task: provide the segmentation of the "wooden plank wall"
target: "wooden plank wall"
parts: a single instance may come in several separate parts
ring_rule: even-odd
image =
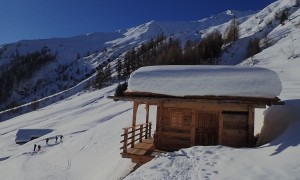
[[[224,145],[234,147],[244,147],[248,145],[248,112],[243,113],[227,112],[226,113],[222,113],[223,119],[223,124],[222,141],[222,145]]]
[[[170,151],[193,146],[197,144],[197,136],[196,129],[198,119],[197,118],[199,112],[213,112],[217,115],[218,119],[216,130],[218,133],[218,144],[234,147],[244,147],[249,146],[249,142],[253,140],[254,122],[254,108],[250,106],[242,104],[241,105],[235,104],[229,104],[223,105],[219,104],[175,103],[166,102],[168,103],[160,103],[157,108],[157,126],[155,136],[155,145],[158,149]],[[182,113],[182,123],[181,127],[172,126],[171,121],[171,116],[172,112],[179,114]],[[176,124],[178,124],[178,120],[176,120]]]
[[[159,125],[158,127],[158,131],[156,131],[156,143],[155,141],[156,148],[158,148],[162,150],[177,150],[181,148],[187,147],[191,147],[192,146],[191,133],[192,133],[191,129],[193,113],[192,109],[184,108],[175,108],[173,107],[169,108],[165,108],[161,106],[159,107],[158,108],[158,113],[160,117],[158,117],[158,121]],[[177,114],[178,115],[181,114],[182,119],[181,124],[182,125],[178,126],[178,121],[175,122],[177,123],[172,125],[171,117],[172,115],[172,112],[175,118]]]

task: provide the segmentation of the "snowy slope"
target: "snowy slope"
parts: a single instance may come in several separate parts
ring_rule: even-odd
[[[277,24],[267,33],[273,39],[273,45],[251,58],[245,60],[238,66],[251,66],[268,68],[278,73],[282,83],[283,88],[279,97],[286,102],[286,105],[270,106],[265,113],[265,117],[262,115],[257,115],[255,124],[260,124],[264,123],[260,137],[260,143],[270,142],[265,145],[252,149],[237,149],[220,146],[210,147],[194,147],[163,155],[146,164],[125,179],[299,179],[300,175],[300,136],[299,132],[300,124],[300,115],[299,111],[300,103],[300,80],[299,76],[300,68],[300,12],[299,7],[292,7],[293,9],[285,25]],[[260,12],[258,15],[265,14],[265,10],[276,12],[276,8],[281,9],[293,5],[295,1],[282,0],[272,4]],[[248,25],[244,24],[245,28],[254,29],[258,27],[246,21]],[[245,37],[252,36],[256,29],[252,32],[244,35]],[[256,18],[262,22],[267,20],[265,19]],[[255,113],[262,113],[262,111],[258,111]],[[252,21],[251,17],[248,21]],[[240,40],[239,45],[242,44]]]
[[[81,93],[60,102],[34,112],[26,114],[4,122],[0,124],[1,133],[0,138],[0,179],[102,179],[117,179],[128,174],[134,165],[128,160],[122,159],[119,153],[120,141],[123,127],[130,126],[131,108],[131,103],[125,102],[115,102],[105,97],[113,92],[116,87],[115,85],[100,91]],[[51,133],[24,145],[16,145],[14,142],[18,128],[29,129],[54,129]],[[42,148],[41,152],[33,154],[33,143],[41,144]],[[57,143],[51,138],[62,133],[64,138],[62,143]],[[45,137],[50,137],[49,145],[45,146]],[[145,116],[145,112],[141,111],[141,115]]]
[[[239,29],[240,39],[229,47],[227,47],[225,53],[222,54],[221,60],[221,64],[232,65],[240,64],[239,63],[246,58],[248,43],[250,39],[258,38],[257,39],[261,40],[261,46],[263,49],[267,41],[271,45],[275,44],[282,36],[273,36],[269,33],[281,25],[279,20],[282,12],[286,11],[290,15],[296,11],[300,8],[295,6],[297,0],[278,0],[265,8],[259,12],[249,18],[245,22],[240,22]],[[227,28],[228,23],[220,26],[214,27],[209,29],[219,29],[222,33]],[[288,34],[288,32],[281,32],[284,34]],[[288,31],[287,27],[283,29]],[[291,20],[292,16],[290,16]]]
[[[48,47],[53,54],[57,54],[57,59],[40,70],[36,72],[32,78],[14,85],[13,89],[9,98],[6,102],[0,102],[0,110],[8,109],[5,107],[13,107],[27,103],[57,93],[74,86],[95,73],[96,67],[103,66],[109,63],[114,67],[115,62],[117,58],[123,59],[125,53],[133,48],[137,48],[143,43],[147,42],[156,37],[162,33],[167,37],[177,38],[181,40],[182,46],[188,40],[200,40],[203,35],[210,26],[217,26],[226,23],[235,16],[243,22],[252,16],[256,12],[252,11],[241,12],[237,11],[229,10],[226,12],[196,21],[182,22],[184,21],[164,22],[159,22],[153,21],[125,30],[119,30],[114,32],[100,33],[94,33],[67,38],[58,38],[34,40],[24,40],[14,43],[0,46],[0,70],[2,67],[10,67],[11,56],[18,54],[23,55],[40,50],[44,47]]]
[[[115,102],[104,97],[112,94],[117,85],[97,91],[79,93],[66,99],[36,111],[22,115],[0,123],[0,179],[11,180],[20,179],[119,179],[124,177],[131,171],[134,166],[128,159],[122,159],[119,150],[122,131],[123,127],[130,126],[132,113],[132,104],[128,102]],[[254,149],[242,148],[238,149],[220,146],[194,147],[162,155],[132,173],[127,179],[271,179],[300,179],[300,136],[299,132],[300,124],[299,108],[300,104],[300,79],[299,75],[300,65],[300,11],[296,7],[289,16],[289,20],[284,25],[276,24],[266,32],[272,39],[273,45],[253,57],[242,62],[239,66],[253,66],[271,69],[277,73],[282,83],[282,91],[279,97],[287,102],[285,106],[274,106],[268,109],[268,115],[265,121],[263,136],[269,137],[268,129],[274,130],[275,120],[280,123],[281,129],[272,135],[273,141],[263,146]],[[16,136],[16,131],[21,128],[34,129],[54,129],[51,133],[23,145],[16,145],[14,141]],[[107,52],[94,55],[89,58],[82,58],[82,62],[88,61],[92,62],[94,58],[106,58],[120,51],[125,35],[121,35],[124,37],[119,39],[107,48]],[[62,143],[57,143],[51,138],[49,146],[45,146],[45,138],[55,136],[62,133],[65,137]],[[270,10],[275,12],[275,8],[281,6],[289,6],[292,1],[286,0],[281,0],[269,6]],[[144,122],[145,109],[140,107],[138,113],[137,121]],[[34,143],[42,145],[42,151],[36,154],[32,153]],[[260,110],[255,124],[263,124],[263,115]],[[246,46],[246,41],[241,40],[230,52],[231,53],[239,46]],[[155,120],[155,109],[150,109],[150,119]],[[253,33],[245,34],[245,39],[260,32],[253,29]],[[243,28],[255,28],[255,24],[250,23]],[[243,60],[242,56],[234,56],[238,63]],[[262,16],[257,16],[258,21],[266,21]],[[259,132],[261,126],[257,126],[255,132]],[[132,33],[131,38],[139,37]],[[229,60],[230,54],[223,59]],[[286,112],[293,116],[285,116]],[[260,13],[269,10],[265,8]],[[145,39],[138,39],[139,43]],[[112,45],[118,43],[119,47]]]

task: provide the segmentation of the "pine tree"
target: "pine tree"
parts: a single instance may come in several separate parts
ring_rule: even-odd
[[[97,73],[96,75],[96,79],[94,85],[95,87],[99,89],[103,87],[104,86],[105,74],[103,70],[104,69],[100,69]]]
[[[247,53],[247,57],[251,57],[260,52],[261,50],[260,51],[259,41],[260,43],[259,39],[255,38],[254,39],[250,39],[249,44],[248,42]]]
[[[283,26],[284,25],[286,20],[288,19],[287,12],[285,11],[283,11],[280,17],[280,22]]]
[[[227,28],[225,32],[225,36],[224,40],[226,44],[227,43],[236,42],[239,38],[239,24],[235,17],[231,20],[231,21],[229,26]]]
[[[199,63],[201,64],[218,64],[218,58],[221,56],[222,50],[223,41],[222,36],[219,31],[214,31],[203,38],[198,47],[199,51],[199,54],[202,60],[203,61]]]
[[[112,78],[111,76],[112,74],[111,70],[111,66],[112,65],[108,64],[105,70],[105,76],[104,81],[106,82],[110,82]]]
[[[122,76],[122,72],[123,66],[122,61],[119,59],[118,58],[116,67],[117,75],[118,79],[121,80]]]
[[[128,86],[127,82],[126,82],[122,84],[120,84],[118,85],[115,91],[115,94],[113,95],[118,96],[123,96],[124,95],[124,91],[126,91]]]

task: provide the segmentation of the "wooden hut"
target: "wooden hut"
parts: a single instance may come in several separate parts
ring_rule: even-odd
[[[234,82],[238,79],[242,78],[241,74],[249,70],[233,67],[223,67],[204,73],[222,74],[228,70],[238,70],[237,74],[228,75],[227,81],[212,85],[211,88],[219,87],[223,83],[229,85],[231,89],[221,88],[218,90],[210,90],[214,93],[209,93],[209,87],[202,88],[207,90],[200,90],[203,84],[202,79],[206,79],[201,72],[212,68],[210,67],[194,67],[189,66],[175,67],[163,66],[165,67],[153,67],[143,68],[132,74],[129,80],[129,85],[128,89],[123,96],[116,96],[110,97],[115,99],[133,101],[133,110],[132,127],[124,128],[122,152],[122,157],[132,158],[133,162],[142,163],[149,161],[157,154],[162,151],[172,151],[193,146],[198,146],[221,145],[233,147],[250,147],[254,145],[254,113],[255,108],[264,108],[268,105],[280,102],[277,97],[269,97],[274,94],[278,94],[281,90],[281,85],[277,74],[271,72],[251,69],[246,75],[253,73],[264,75],[264,82],[273,83],[272,88],[272,92],[267,88],[264,93],[261,87],[257,87],[259,92],[254,91],[255,87],[250,88],[244,84],[242,89],[235,86],[240,83]],[[146,111],[145,124],[137,125],[136,120],[139,104],[146,104]],[[149,106],[156,106],[157,112],[155,119],[156,123],[156,128],[152,137],[151,129],[153,129],[152,125],[149,121]],[[183,95],[177,92],[181,91],[178,84],[180,78],[185,81]],[[216,75],[212,75],[210,82],[204,83],[206,87],[210,83],[216,83],[211,79],[216,78]],[[251,84],[257,86],[268,86],[260,81],[258,84]],[[181,72],[185,72],[184,78],[177,76]],[[155,74],[155,78],[151,79],[149,74]],[[229,76],[235,76],[239,74],[238,78],[233,78]],[[242,82],[252,80],[249,77]],[[241,96],[245,91],[245,88],[248,94]],[[191,78],[188,72],[193,72]],[[160,74],[165,78],[159,79]],[[201,73],[197,77],[196,72]],[[232,93],[237,89],[238,93]],[[190,92],[189,89],[196,89]],[[236,85],[231,85],[232,81]],[[231,95],[226,95],[230,91]],[[188,86],[189,83],[195,84]],[[279,84],[277,87],[273,84]],[[221,91],[223,93],[215,93]],[[197,88],[200,88],[198,93]],[[172,72],[169,71],[173,68]]]

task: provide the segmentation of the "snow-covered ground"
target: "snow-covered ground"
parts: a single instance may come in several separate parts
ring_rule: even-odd
[[[1,131],[0,138],[0,179],[94,179],[117,179],[126,175],[131,171],[134,165],[130,160],[121,158],[119,149],[122,131],[123,127],[130,126],[132,104],[128,102],[115,102],[105,97],[114,92],[116,86],[112,86],[99,91],[81,93],[52,105],[1,123],[0,126]],[[53,129],[53,132],[32,141],[23,145],[19,145],[15,144],[16,131],[21,128],[26,129]],[[54,137],[61,134],[64,136],[62,143],[55,143]],[[41,145],[41,152],[33,153],[33,144]],[[140,116],[145,118],[145,113],[141,107]],[[45,139],[50,137],[49,145],[46,145]],[[138,118],[142,122],[146,120]],[[152,110],[154,114],[156,110]]]
[[[256,148],[242,148],[238,149],[221,146],[195,147],[185,149],[172,153],[163,154],[150,162],[144,165],[126,178],[127,179],[228,179],[300,179],[300,135],[299,131],[300,125],[300,79],[299,75],[300,69],[300,12],[299,8],[291,14],[288,21],[283,25],[280,24],[267,35],[272,37],[274,45],[251,58],[245,60],[238,66],[251,66],[267,68],[277,72],[281,80],[283,89],[279,97],[285,101],[285,105],[274,105],[270,107],[265,112],[257,110],[255,132],[259,132],[261,126],[264,123],[260,137],[260,143],[270,142]],[[282,9],[293,1],[283,0],[273,4],[264,10],[265,11],[278,7]],[[264,14],[263,11],[257,15]]]
[[[0,179],[6,180],[65,179],[120,179],[126,176],[135,166],[129,159],[122,159],[119,153],[122,129],[131,125],[132,103],[119,101],[115,102],[105,97],[113,94],[116,84],[107,88],[98,91],[82,92],[44,108],[16,117],[0,123]],[[245,60],[238,66],[252,66],[270,69],[277,73],[282,83],[282,91],[279,96],[287,104],[269,107],[264,116],[262,110],[256,111],[255,132],[259,132],[265,120],[261,137],[261,141],[274,140],[257,148],[232,148],[221,146],[193,147],[175,152],[160,155],[150,162],[142,166],[125,179],[268,179],[300,179],[300,113],[299,109],[300,105],[300,11],[298,6],[298,10],[294,9],[284,25],[278,24],[266,32],[273,45],[253,57]],[[273,9],[282,9],[286,6],[291,4],[291,0],[280,0],[262,11],[256,16],[242,24],[242,37],[247,37],[259,31],[252,22],[263,21],[268,11],[273,13]],[[52,132],[39,138],[22,145],[15,144],[17,129],[52,129]],[[145,122],[145,108],[140,106],[137,119],[140,123]],[[61,133],[64,137],[63,142],[56,142],[52,138]],[[33,153],[33,144],[38,144],[42,146],[40,152]],[[150,119],[154,122],[156,111],[152,106],[150,110]],[[51,138],[47,146],[45,141],[46,137]]]

